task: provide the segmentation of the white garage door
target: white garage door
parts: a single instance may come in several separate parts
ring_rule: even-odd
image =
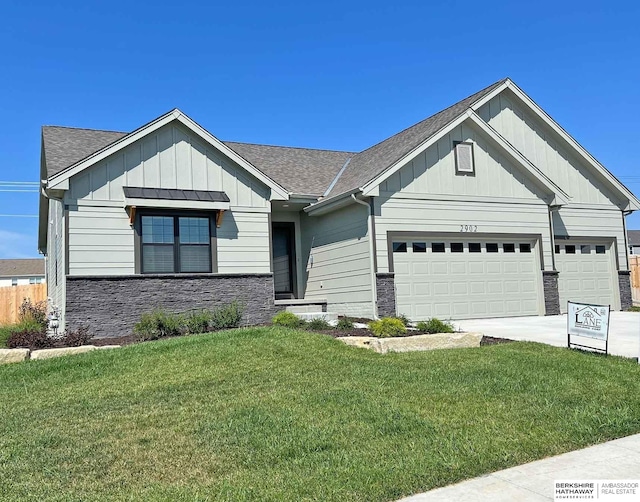
[[[614,306],[614,268],[611,243],[600,243],[573,241],[569,243],[555,244],[555,257],[556,267],[559,273],[558,282],[561,312],[566,314],[568,301]]]
[[[397,312],[407,316],[412,320],[423,320],[432,317],[444,319],[486,318],[491,317],[537,315],[541,313],[540,261],[535,240],[494,240],[478,237],[474,240],[448,240],[429,237],[412,239],[393,238],[392,246],[396,288]]]

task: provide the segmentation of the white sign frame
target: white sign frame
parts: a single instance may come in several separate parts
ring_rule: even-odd
[[[595,339],[605,342],[605,347],[604,352],[607,353],[608,345],[608,338],[610,315],[610,305],[598,305],[567,301],[567,316],[568,348],[572,345],[589,348],[596,350],[603,350],[592,347],[576,344],[571,342],[571,336],[577,336]]]

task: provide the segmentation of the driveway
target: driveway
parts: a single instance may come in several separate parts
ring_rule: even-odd
[[[464,331],[481,333],[487,336],[523,341],[533,341],[561,347],[567,347],[567,315],[483,319],[476,319],[457,321],[452,322],[456,327]],[[640,350],[640,313],[630,312],[611,312],[609,330],[609,353],[627,357],[638,358]],[[594,346],[600,346],[598,340],[580,339],[572,336],[572,341],[577,343],[594,342]]]

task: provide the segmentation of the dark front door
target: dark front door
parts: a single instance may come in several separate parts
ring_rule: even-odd
[[[295,298],[295,263],[294,240],[294,223],[273,223],[272,230],[273,266],[275,295],[276,299],[288,299]]]

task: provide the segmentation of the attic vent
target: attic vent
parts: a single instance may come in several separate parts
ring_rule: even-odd
[[[456,174],[474,174],[473,143],[465,142],[461,142],[457,143],[454,143],[455,152]]]

